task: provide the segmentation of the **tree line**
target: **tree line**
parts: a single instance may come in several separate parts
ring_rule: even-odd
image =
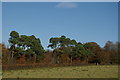
[[[44,48],[42,47],[40,39],[35,37],[34,35],[29,36],[23,35],[19,35],[19,33],[15,31],[13,31],[10,33],[9,44],[10,42],[10,47],[8,48],[6,48],[4,44],[1,44],[2,48],[2,54],[3,64],[11,64],[18,63],[22,64],[27,63],[41,63],[54,64],[71,63],[75,63],[79,64],[82,63],[87,64],[91,63],[100,64],[117,64],[118,62],[118,47],[120,44],[119,42],[114,43],[110,41],[106,42],[105,46],[102,48],[95,42],[89,42],[85,43],[77,42],[76,40],[68,38],[67,37],[63,35],[59,37],[53,37],[49,39],[49,42],[48,49],[49,47],[53,50],[44,50]]]

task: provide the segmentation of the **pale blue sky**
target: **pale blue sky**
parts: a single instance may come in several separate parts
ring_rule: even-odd
[[[13,3],[3,3],[3,12],[2,10],[3,16],[3,38],[3,42],[8,45],[9,33],[13,30],[14,30],[20,33],[21,36],[22,34],[29,35],[34,35],[40,39],[44,48],[47,49],[47,45],[49,44],[49,38],[54,37],[60,37],[61,35],[65,35],[65,36],[75,40],[83,43],[90,42],[96,42],[102,47],[103,47],[105,43],[109,40],[114,42],[118,41],[118,3],[116,2],[88,2],[82,3],[84,2],[70,3],[48,2],[49,3],[37,2],[38,3],[30,2],[32,3],[27,2],[19,3],[15,2]]]

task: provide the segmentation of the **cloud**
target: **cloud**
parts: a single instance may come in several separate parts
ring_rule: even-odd
[[[77,6],[77,4],[76,3],[68,2],[62,2],[56,5],[57,8],[76,8]]]

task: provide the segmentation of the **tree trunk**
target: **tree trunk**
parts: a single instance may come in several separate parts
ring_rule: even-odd
[[[88,58],[87,56],[86,62],[88,65]]]
[[[13,57],[14,51],[11,51],[11,57],[13,60]]]
[[[57,58],[57,64],[61,63],[60,62],[59,59],[59,55]]]
[[[34,56],[34,65],[36,62],[36,53]]]
[[[71,64],[72,62],[72,55],[71,57]]]

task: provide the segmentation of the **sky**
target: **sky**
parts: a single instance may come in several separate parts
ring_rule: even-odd
[[[29,35],[34,35],[38,38],[40,38],[42,44],[44,48],[44,49],[48,49],[47,47],[49,44],[49,39],[52,37],[61,37],[59,36],[64,35],[67,37],[71,39],[75,39],[76,41],[84,43],[89,42],[96,42],[102,47],[104,46],[107,41],[111,41],[115,42],[118,41],[118,3],[116,2],[3,2],[2,5],[2,42],[6,44],[7,45],[9,45],[8,40],[10,36],[9,35],[11,31],[15,31],[19,32],[20,35],[26,35],[31,36]]]

